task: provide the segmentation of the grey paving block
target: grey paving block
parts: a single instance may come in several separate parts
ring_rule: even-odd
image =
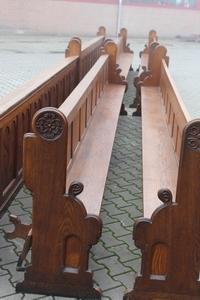
[[[122,274],[114,276],[114,280],[115,279],[119,281],[129,290],[131,290],[133,288],[133,284],[135,280],[136,275],[137,274],[132,271]]]
[[[121,209],[122,208],[125,206],[125,208],[128,204],[129,205],[128,201],[126,201],[121,197],[117,197],[119,198],[115,198],[111,199],[112,203],[117,206],[117,208]]]
[[[119,260],[117,256],[113,256],[113,257],[103,259],[99,259],[98,262],[102,263],[108,270],[108,274],[112,277],[116,275],[122,274],[127,272],[130,271],[130,268],[122,264]]]
[[[10,279],[11,283],[14,283],[23,281],[24,277],[24,272],[20,272],[16,271],[17,262],[13,262],[15,263],[5,264],[2,266],[3,269],[8,271],[11,277]]]
[[[114,253],[110,250],[106,249],[100,241],[97,245],[93,246],[91,251],[93,259],[96,261],[97,260],[100,258],[106,258],[112,256],[113,256]]]
[[[17,205],[11,205],[8,210],[10,214],[14,214],[18,216],[24,215],[27,214],[26,210],[24,210],[22,206],[19,204],[15,204]]]
[[[125,228],[124,227],[122,224],[123,223],[117,222],[116,223],[108,224],[105,226],[111,230],[114,236],[119,237],[125,235],[127,235],[130,231],[129,229]]]
[[[136,274],[140,274],[141,272],[141,258],[139,255],[137,259],[136,257],[135,259],[130,261],[124,262],[123,263],[124,266],[128,266],[127,267],[132,269],[136,275],[133,275],[136,276],[138,275]]]
[[[25,198],[19,198],[18,200],[20,204],[21,204],[23,208],[32,208],[32,198],[31,197],[27,197]]]
[[[120,194],[122,196],[120,197],[124,197],[122,198],[126,201],[132,200],[133,199],[133,195],[128,191],[127,190],[125,191]]]
[[[131,252],[126,244],[122,244],[124,245],[120,245],[118,246],[112,247],[112,251],[119,257],[120,262],[124,263],[124,262],[132,260],[136,258],[138,256],[134,255],[134,252]]]
[[[15,294],[15,290],[13,286],[11,284],[9,280],[10,276],[8,275],[4,275],[6,276],[1,276],[0,281],[0,297],[2,297],[10,295]]]
[[[121,214],[121,210],[115,206],[112,202],[112,204],[109,203],[109,205],[104,206],[105,202],[104,200],[103,205],[104,210],[111,216],[111,217],[116,215]]]
[[[109,299],[114,300],[122,300],[123,298],[124,293],[125,295],[126,289],[124,286],[119,286],[121,287],[111,289],[104,292],[104,295],[109,297]]]
[[[112,232],[108,231],[108,232],[102,234],[101,240],[104,244],[104,247],[108,248],[114,246],[122,244],[122,241],[119,240],[113,236]]]
[[[1,248],[8,247],[6,246],[11,246],[14,244],[10,241],[6,240],[5,235],[6,234],[2,231],[0,231],[0,250],[1,252]]]
[[[122,214],[115,216],[112,217],[119,221],[122,225],[122,226],[126,228],[133,225],[133,220],[129,217],[127,213],[124,213],[124,215],[122,211]]]
[[[3,265],[16,262],[18,260],[18,256],[16,254],[14,250],[14,246],[8,246],[10,247],[5,247],[0,249],[0,266],[4,266]]]
[[[91,271],[95,271],[100,270],[104,268],[104,264],[103,266],[98,260],[95,260],[91,257],[90,256],[89,263],[89,268]]]
[[[114,220],[113,217],[110,216],[107,212],[108,211],[104,211],[102,210],[100,214],[100,216],[103,221],[103,223],[104,225],[109,224],[115,222],[115,218]]]
[[[99,270],[95,272],[94,273],[94,280],[99,284],[100,288],[102,291],[116,287],[120,286],[121,284],[121,283],[115,280],[113,280],[111,276],[109,276],[106,269],[101,269],[103,270]]]

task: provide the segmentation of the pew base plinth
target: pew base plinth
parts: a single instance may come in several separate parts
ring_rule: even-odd
[[[62,284],[51,284],[44,282],[38,282],[26,280],[16,285],[16,292],[19,293],[23,293],[40,294],[50,296],[72,297],[85,298],[91,298],[100,299],[101,297],[101,290],[92,286],[80,286],[79,282],[77,285],[71,285],[70,283]]]
[[[170,293],[160,292],[142,291],[138,291],[134,290],[124,295],[123,300],[199,300],[200,298],[200,294],[199,296],[195,295]]]

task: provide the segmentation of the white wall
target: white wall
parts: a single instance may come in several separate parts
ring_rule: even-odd
[[[64,33],[68,35],[95,35],[97,28],[101,25],[106,26],[109,35],[115,35],[117,26],[117,13],[118,9],[116,5],[107,4],[70,2],[61,0],[0,0],[0,27],[6,26],[17,29],[29,29],[37,32],[58,33]],[[163,8],[149,8],[130,6],[123,6],[121,27],[127,27],[130,36],[146,36],[148,31],[153,28],[158,31],[159,36],[166,37],[172,37],[178,34],[184,35],[193,34],[200,34],[200,11],[184,10],[179,10]]]

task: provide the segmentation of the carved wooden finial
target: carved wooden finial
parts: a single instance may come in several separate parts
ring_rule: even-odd
[[[128,44],[127,43],[127,30],[126,28],[122,28],[121,27],[120,32],[118,36],[122,38],[123,42],[123,51],[126,53],[132,53],[134,52],[130,49],[130,45]]]
[[[97,36],[106,36],[106,28],[104,26],[100,26],[97,33]]]
[[[44,108],[39,110],[34,116],[32,122],[32,126],[34,134],[35,133],[43,139],[50,141],[52,141],[56,140],[62,135],[64,128],[65,120],[65,116],[58,110],[56,108],[48,107],[49,108]]]
[[[172,194],[172,192],[168,189],[160,189],[158,192],[158,197],[164,204],[168,203],[172,203],[172,197],[173,199]]]
[[[65,57],[78,56],[80,55],[81,51],[81,43],[82,45],[81,39],[77,37],[73,37],[69,42],[68,47],[65,52]]]
[[[83,190],[84,188],[84,186],[81,182],[75,181],[71,183],[69,188],[68,193],[70,196],[76,196],[80,194]]]

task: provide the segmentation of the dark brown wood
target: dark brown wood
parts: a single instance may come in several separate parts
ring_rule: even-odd
[[[187,124],[183,133],[177,186],[177,190],[175,202],[172,202],[172,195],[170,191],[165,189],[159,191],[158,197],[164,204],[156,209],[150,219],[140,219],[135,225],[133,234],[135,243],[142,253],[142,258],[141,275],[137,277],[133,291],[127,294],[124,298],[126,300],[154,300],[160,299],[175,300],[173,299],[196,300],[200,298],[200,287],[199,276],[200,268],[199,251],[200,245],[198,236],[200,231],[199,200],[199,185],[200,167],[199,163],[200,155],[200,120],[194,120]]]

